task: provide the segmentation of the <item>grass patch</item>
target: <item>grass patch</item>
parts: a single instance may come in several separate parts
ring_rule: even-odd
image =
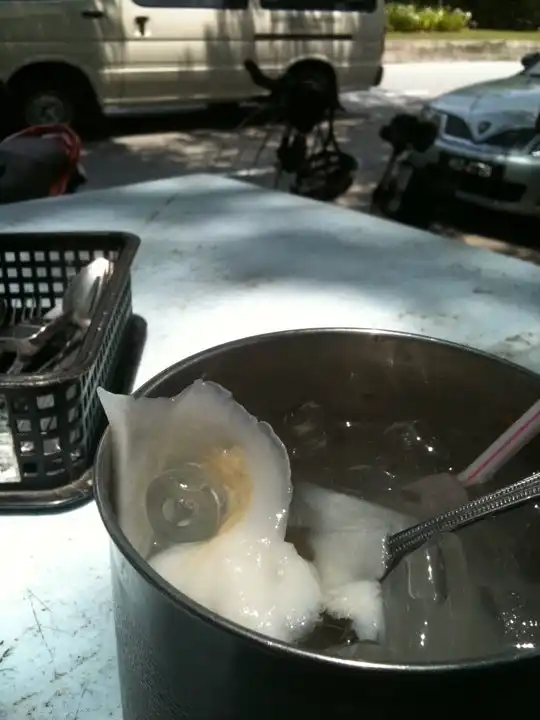
[[[390,32],[387,33],[387,38],[391,40],[405,40],[409,41],[422,40],[438,41],[459,40],[479,41],[500,40],[537,41],[540,49],[540,31],[520,31],[476,30],[464,30],[459,32],[402,32],[404,33]]]

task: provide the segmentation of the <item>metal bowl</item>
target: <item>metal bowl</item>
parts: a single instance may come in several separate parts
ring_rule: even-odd
[[[272,641],[237,626],[205,610],[163,582],[130,545],[119,528],[115,512],[115,480],[111,463],[110,434],[106,432],[96,458],[95,479],[97,504],[112,542],[112,573],[120,673],[125,720],[167,720],[183,716],[195,720],[293,717],[298,711],[348,719],[367,706],[391,710],[398,703],[420,708],[430,706],[429,693],[458,693],[461,701],[486,703],[499,676],[504,679],[506,696],[522,699],[535,688],[539,651],[509,645],[484,654],[458,655],[443,661],[424,655],[389,660],[355,661],[326,655],[317,648],[298,648]],[[352,449],[346,432],[361,428],[386,428],[398,422],[420,421],[423,436],[436,439],[440,453],[410,455],[392,432],[383,452],[386,461],[399,472],[411,475],[463,468],[540,396],[540,377],[520,367],[470,349],[427,338],[384,331],[336,329],[286,332],[249,338],[211,349],[170,367],[140,389],[137,395],[174,396],[200,377],[221,383],[254,415],[271,423],[293,453],[293,482],[304,466],[325,479],[325,468]],[[496,519],[490,527],[491,556],[497,564],[499,551],[517,561],[520,578],[534,585],[540,580],[540,518],[537,506],[531,505]],[[290,414],[307,403],[315,403],[337,433],[326,461],[296,467],[289,427]],[[490,486],[515,480],[538,468],[540,441],[531,441]],[[474,554],[483,541],[476,528],[470,528],[471,561],[481,568],[483,555]],[[350,473],[341,484],[352,490]],[[367,453],[373,440],[364,437]],[[416,623],[413,612],[404,618]],[[501,563],[501,574],[509,568]]]

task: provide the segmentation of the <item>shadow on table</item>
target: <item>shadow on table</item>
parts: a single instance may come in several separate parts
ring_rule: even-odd
[[[495,318],[499,310],[505,314],[518,303],[522,312],[529,305],[532,313],[538,310],[538,273],[533,266],[523,263],[501,265],[495,254],[473,253],[462,243],[434,242],[432,235],[365,215],[361,224],[353,212],[332,212],[328,206],[300,200],[292,196],[264,192],[251,185],[210,185],[194,178],[192,186],[177,196],[169,185],[135,186],[110,199],[104,193],[99,200],[100,224],[111,222],[111,227],[133,226],[134,207],[148,205],[148,193],[159,217],[153,232],[148,228],[151,218],[146,222],[147,234],[167,232],[167,227],[180,228],[181,244],[172,246],[166,242],[152,245],[152,263],[179,262],[188,277],[195,267],[197,278],[211,285],[217,295],[225,288],[267,285],[277,282],[291,283],[294,287],[348,294],[352,288],[383,313],[389,311],[401,317],[413,313],[430,320],[447,318],[453,323],[470,300],[470,288],[480,298],[488,296]],[[34,204],[32,222],[39,222],[41,213],[51,228],[58,221],[62,227],[69,226],[70,218],[80,218],[79,203],[85,208],[82,194],[51,208],[46,200]],[[10,220],[16,223],[27,220],[27,213],[15,205]],[[155,293],[150,283],[140,290],[151,305]],[[466,298],[460,294],[460,287],[466,288]]]

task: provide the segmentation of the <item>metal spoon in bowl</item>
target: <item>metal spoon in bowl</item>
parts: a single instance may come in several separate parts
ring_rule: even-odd
[[[513,509],[529,501],[540,497],[540,471],[530,476],[506,487],[466,503],[457,508],[447,511],[394,534],[387,536],[384,542],[384,572],[381,579],[387,576],[403,558],[439,535],[452,532],[491,516]]]

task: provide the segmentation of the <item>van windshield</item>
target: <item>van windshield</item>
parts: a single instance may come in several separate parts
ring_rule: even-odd
[[[261,6],[266,9],[305,11],[357,12],[366,13],[374,12],[377,8],[377,4],[378,0],[261,0]]]

